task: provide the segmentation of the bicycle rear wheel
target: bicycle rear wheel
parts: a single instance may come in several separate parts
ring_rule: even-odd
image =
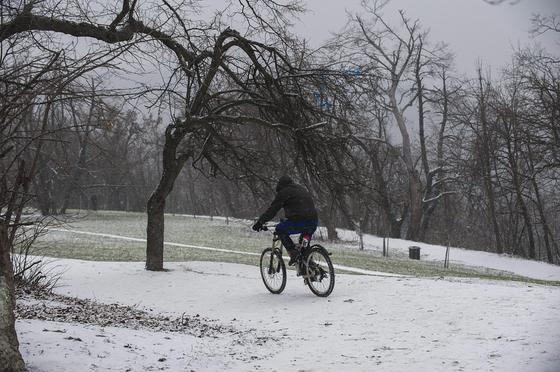
[[[305,256],[304,265],[306,271],[305,280],[310,290],[316,295],[320,297],[326,297],[330,295],[334,288],[335,282],[335,275],[333,265],[328,252],[325,248],[319,245],[315,245],[310,248],[309,253]]]
[[[277,249],[267,248],[262,252],[260,259],[260,268],[261,276],[266,288],[273,294],[279,294],[284,290],[286,283],[286,268],[280,252]]]

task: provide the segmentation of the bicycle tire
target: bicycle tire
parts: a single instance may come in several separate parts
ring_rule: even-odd
[[[273,294],[279,294],[285,289],[287,278],[285,264],[280,252],[277,249],[267,248],[261,253],[260,262],[260,267],[261,277],[266,288]]]
[[[314,245],[309,250],[304,259],[306,271],[305,280],[310,290],[316,295],[320,297],[328,297],[332,292],[335,285],[335,277],[334,268],[328,252],[325,248],[319,245]]]

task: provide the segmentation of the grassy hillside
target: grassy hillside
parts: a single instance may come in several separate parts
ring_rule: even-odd
[[[404,256],[382,257],[380,250],[359,251],[355,243],[349,242],[334,243],[319,241],[331,252],[334,263],[363,269],[393,273],[429,277],[451,276],[539,282],[496,270],[454,265],[445,270],[441,262],[410,260]],[[224,219],[195,218],[177,215],[167,215],[165,223],[165,241],[169,242],[257,253],[271,244],[271,234],[266,232],[256,233],[251,230],[249,223],[236,220],[230,221],[228,225]],[[145,261],[145,243],[106,237],[86,235],[62,231],[51,231],[39,239],[35,246],[34,254],[55,257],[110,261]],[[145,239],[146,217],[144,213],[103,212],[77,215],[60,228],[74,230],[117,235]],[[240,263],[258,265],[258,256],[235,253],[209,251],[192,248],[165,246],[164,257],[165,261],[214,261]],[[559,283],[545,282],[551,284]]]

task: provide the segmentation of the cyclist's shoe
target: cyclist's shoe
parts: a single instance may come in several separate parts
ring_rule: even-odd
[[[296,268],[297,270],[297,276],[305,276],[307,274],[306,269],[304,263],[300,261]]]
[[[298,261],[300,253],[297,249],[290,249],[292,250],[287,250],[290,257],[290,259],[288,263],[289,267],[293,265]]]

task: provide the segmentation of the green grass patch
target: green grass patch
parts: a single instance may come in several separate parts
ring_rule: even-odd
[[[331,257],[336,264],[369,270],[422,277],[458,277],[509,280],[560,286],[560,282],[555,282],[529,279],[503,271],[459,265],[454,265],[444,270],[442,262],[409,260],[403,253],[394,252],[393,257],[383,257],[379,251],[361,251],[351,242],[336,243],[319,242],[333,253]],[[228,224],[222,219],[195,218],[176,215],[165,215],[165,241],[169,242],[257,253],[271,245],[271,233],[255,233],[250,228],[250,224],[234,220]],[[86,235],[68,232],[49,231],[49,233],[39,238],[35,245],[34,254],[63,258],[108,261],[145,261],[145,243],[106,237]],[[146,215],[142,213],[133,213],[101,211],[96,213],[77,215],[66,225],[60,228],[146,239]],[[210,251],[165,245],[164,258],[165,262],[204,261],[225,262],[258,265],[259,256]]]

